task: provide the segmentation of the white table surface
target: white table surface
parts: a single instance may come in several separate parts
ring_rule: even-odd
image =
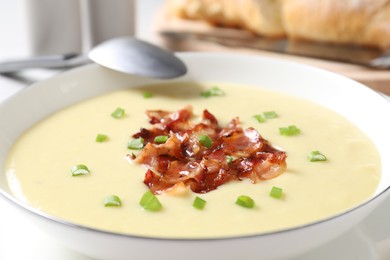
[[[390,259],[390,199],[387,200],[359,225],[333,241],[300,257],[294,258],[296,260],[326,260],[330,259],[355,260],[381,260]],[[29,222],[4,199],[0,197],[0,260],[20,260],[24,259],[37,260],[69,260],[86,260],[90,258],[68,249],[53,241]],[[28,43],[26,43],[26,30],[24,26],[24,18],[21,9],[25,0],[0,0],[0,60],[16,57],[22,57],[28,55]],[[136,29],[138,37],[148,39],[150,22],[156,9],[160,6],[163,0],[143,0],[137,7],[138,12]],[[26,87],[28,84],[9,78],[0,75],[0,102]],[[36,78],[43,79],[53,75],[57,72],[37,70],[31,72]]]

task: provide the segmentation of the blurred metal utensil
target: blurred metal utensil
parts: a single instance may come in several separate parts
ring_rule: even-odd
[[[2,74],[7,73],[11,73],[34,68],[42,68],[59,69],[78,66],[91,62],[87,57],[73,53],[68,53],[66,54],[57,54],[33,57],[25,59],[7,61],[0,63],[0,73]]]

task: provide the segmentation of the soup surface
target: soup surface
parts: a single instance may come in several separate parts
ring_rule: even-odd
[[[328,109],[308,101],[255,87],[220,83],[182,83],[128,89],[110,93],[73,105],[58,112],[40,122],[23,134],[14,145],[7,160],[6,172],[10,187],[16,197],[45,212],[67,221],[103,230],[135,235],[177,238],[200,238],[248,235],[278,230],[310,223],[342,212],[366,200],[374,193],[380,178],[380,160],[376,148],[363,133],[343,117]],[[143,182],[146,170],[143,166],[128,162],[126,155],[140,152],[136,150],[129,150],[127,146],[132,134],[138,132],[141,127],[150,127],[145,111],[152,109],[175,111],[191,104],[195,115],[193,121],[198,120],[204,109],[208,109],[218,120],[220,125],[225,126],[235,117],[239,117],[243,128],[253,127],[274,146],[287,152],[287,170],[276,178],[252,183],[247,179],[229,182],[208,193],[200,194],[187,190],[174,194],[156,195],[163,208],[156,212],[146,211],[138,203],[148,188]],[[105,207],[103,201],[106,195],[119,195],[123,204],[119,207]],[[91,173],[81,176],[72,176],[69,169],[76,164],[87,165]],[[256,204],[253,208],[245,208],[236,204],[237,197],[243,195],[250,196]],[[279,128],[292,125],[300,129],[300,133],[292,136],[280,135]],[[225,94],[219,96],[205,97],[199,94],[217,85]],[[308,158],[310,151],[319,151],[327,157],[326,161],[311,162]],[[274,111],[278,116],[259,122],[254,116],[269,111]],[[192,204],[196,196],[206,200],[206,205],[203,210],[195,209]],[[119,106],[125,110],[124,117],[117,119],[110,115]],[[272,187],[282,188],[282,196],[278,199],[269,195]],[[101,142],[94,140],[98,134],[108,135],[108,140]],[[144,93],[151,93],[152,97],[145,97]]]

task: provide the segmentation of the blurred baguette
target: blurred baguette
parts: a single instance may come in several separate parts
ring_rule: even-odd
[[[287,37],[294,40],[301,39],[322,42],[368,46],[384,49],[390,49],[390,0],[167,0],[167,8],[170,15],[186,19],[202,20],[219,26],[243,28],[256,34],[268,37]]]
[[[228,27],[239,27],[260,35],[266,35],[272,37],[281,37],[285,36],[285,32],[281,18],[280,5],[281,0],[196,0],[167,0],[167,10],[170,15],[186,19],[202,20],[219,26]]]
[[[284,27],[288,36],[292,38],[300,38],[324,42],[372,46],[387,50],[390,46],[390,0],[290,0],[285,0],[283,8],[283,13]]]

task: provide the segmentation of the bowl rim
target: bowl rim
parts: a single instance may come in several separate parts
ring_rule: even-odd
[[[189,238],[183,237],[178,238],[145,236],[114,232],[91,227],[85,226],[68,221],[52,215],[31,206],[17,199],[4,190],[0,188],[0,195],[12,206],[17,206],[18,208],[43,220],[62,225],[62,226],[80,230],[81,231],[92,232],[96,234],[114,236],[120,238],[137,239],[153,241],[182,242],[198,242],[227,241],[258,238],[280,235],[301,230],[332,221],[356,211],[379,199],[384,198],[390,194],[390,186],[371,198],[360,204],[347,210],[323,219],[300,225],[274,231],[265,232],[257,234],[251,234],[234,236],[222,237]]]

